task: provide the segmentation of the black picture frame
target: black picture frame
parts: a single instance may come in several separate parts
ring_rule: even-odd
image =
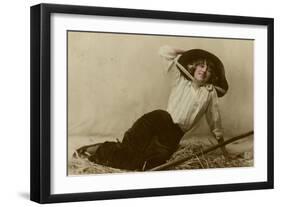
[[[268,18],[220,15],[163,11],[141,10],[82,6],[47,4],[40,4],[31,7],[31,34],[30,38],[31,46],[31,117],[31,145],[30,158],[31,162],[30,177],[30,199],[35,202],[44,203],[83,201],[109,199],[132,198],[137,197],[158,196],[218,192],[266,189],[272,189],[274,185],[274,165],[273,128],[274,112],[273,99],[274,95],[273,68],[274,57],[273,53],[274,35],[274,19]],[[255,182],[232,184],[226,184],[195,186],[127,190],[98,192],[92,192],[65,194],[51,194],[50,172],[51,168],[50,154],[51,144],[50,140],[51,120],[51,72],[50,67],[51,49],[50,40],[51,26],[50,17],[52,13],[91,15],[119,17],[127,17],[153,19],[174,20],[214,23],[224,23],[250,25],[262,25],[267,27],[267,115],[267,181],[263,182]]]

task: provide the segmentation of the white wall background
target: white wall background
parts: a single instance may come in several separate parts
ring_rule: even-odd
[[[1,183],[0,192],[1,197],[0,202],[1,206],[34,206],[38,205],[29,200],[29,138],[29,97],[30,99],[29,87],[29,6],[42,2],[47,3],[78,4],[96,6],[118,7],[142,9],[163,10],[204,13],[225,14],[234,15],[271,17],[275,18],[275,77],[280,77],[280,73],[281,61],[276,57],[280,57],[280,39],[277,38],[281,36],[281,16],[279,7],[277,1],[272,0],[255,2],[242,0],[230,1],[216,0],[210,1],[206,0],[189,2],[185,0],[163,1],[159,2],[146,0],[139,1],[135,0],[126,0],[120,1],[116,0],[98,1],[83,0],[57,1],[9,1],[2,2],[0,43],[1,49],[1,78],[0,83],[1,93],[0,112],[2,145],[0,150],[1,158],[0,183]],[[281,203],[280,195],[281,191],[280,186],[280,152],[278,151],[280,143],[279,137],[281,133],[279,125],[281,115],[280,110],[277,106],[275,109],[275,174],[275,190],[270,190],[208,194],[190,195],[163,197],[128,199],[122,200],[56,204],[54,206],[135,206],[149,206],[154,205],[169,206],[173,205],[212,206],[251,206],[256,205],[263,206],[272,203]],[[279,79],[275,78],[275,106],[280,105],[280,95],[281,83]]]

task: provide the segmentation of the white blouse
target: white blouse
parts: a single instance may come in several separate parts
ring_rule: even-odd
[[[176,56],[176,52],[170,47],[165,46],[160,48],[159,53],[165,60],[168,63],[165,71],[172,77],[172,87],[168,103],[167,111],[169,112],[172,117],[173,121],[176,123],[186,132],[192,129],[199,121],[203,116],[205,114],[207,122],[216,138],[218,138],[222,136],[221,118],[219,110],[217,93],[213,86],[209,84],[197,88],[192,86],[193,82],[185,78],[176,67],[177,66],[168,67]]]

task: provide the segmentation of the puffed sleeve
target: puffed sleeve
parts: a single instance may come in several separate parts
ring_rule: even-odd
[[[212,132],[216,139],[223,137],[223,131],[221,121],[221,115],[220,115],[218,99],[217,93],[215,89],[214,88],[211,92],[210,90],[210,99],[206,112],[206,119],[209,126]]]
[[[181,75],[179,70],[176,67],[174,61],[178,54],[177,52],[181,50],[166,45],[161,47],[160,46],[158,53],[162,58],[164,71],[168,73],[170,75],[176,80],[179,80],[180,75]]]

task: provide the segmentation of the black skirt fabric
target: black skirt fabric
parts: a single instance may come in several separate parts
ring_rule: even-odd
[[[116,168],[132,170],[150,169],[164,163],[176,150],[180,140],[184,134],[178,125],[174,123],[169,113],[163,110],[155,110],[140,117],[124,135],[122,142],[106,142],[101,144],[94,155],[89,158],[90,161],[100,164]]]

